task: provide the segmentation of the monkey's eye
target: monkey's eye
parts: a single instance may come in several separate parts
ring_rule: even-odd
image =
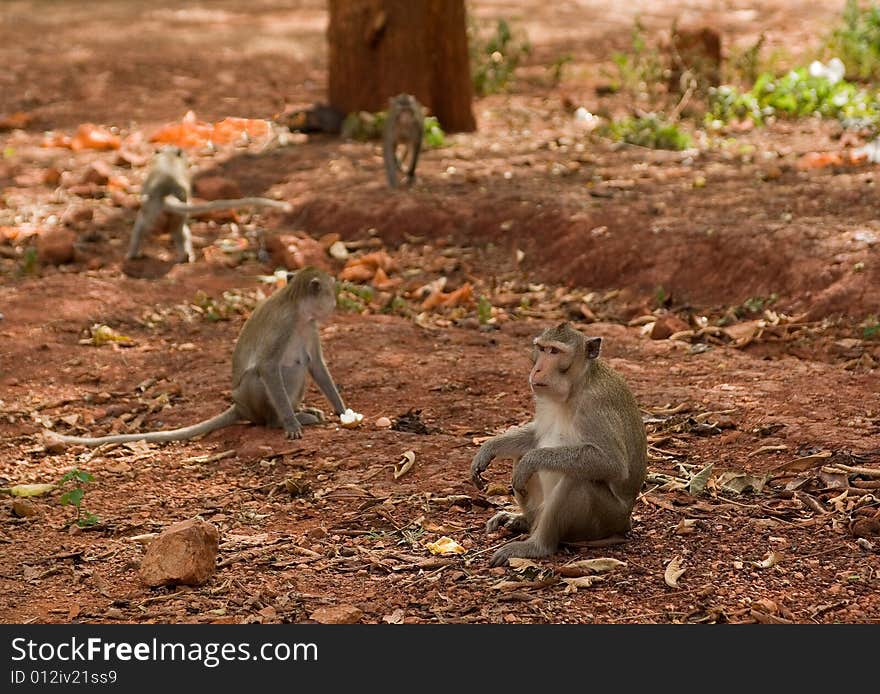
[[[549,346],[545,348],[546,352],[552,355],[558,354],[560,351],[559,349],[553,346]]]

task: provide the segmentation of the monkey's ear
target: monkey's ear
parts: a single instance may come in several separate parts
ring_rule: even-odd
[[[602,338],[600,337],[593,337],[591,338],[587,338],[585,345],[586,355],[588,359],[595,359],[599,356]]]

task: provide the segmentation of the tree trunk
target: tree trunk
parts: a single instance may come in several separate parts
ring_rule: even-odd
[[[476,126],[472,110],[473,87],[470,72],[464,0],[329,0],[329,23],[327,32],[329,48],[329,80],[328,97],[331,105],[346,113],[363,110],[373,112],[386,109],[389,98],[400,93],[411,93],[436,116],[444,129],[450,132],[474,130]]]

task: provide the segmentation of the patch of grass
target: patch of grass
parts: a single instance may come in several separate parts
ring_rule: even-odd
[[[509,23],[503,18],[498,20],[494,33],[484,38],[481,34],[475,21],[470,21],[468,27],[468,36],[472,78],[476,94],[480,96],[501,92],[507,89],[520,63],[531,51],[531,46],[525,31],[512,29]]]
[[[839,26],[833,30],[827,41],[828,52],[842,60],[847,68],[847,76],[852,79],[866,80],[880,78],[880,8],[874,1],[864,6],[857,0],[847,0]]]
[[[880,339],[880,318],[876,315],[869,315],[862,325],[862,330],[863,338],[867,340]]]
[[[603,130],[605,134],[615,140],[650,148],[681,151],[690,147],[692,143],[690,135],[682,130],[677,124],[666,121],[661,115],[653,114],[641,117],[627,118],[610,122]]]

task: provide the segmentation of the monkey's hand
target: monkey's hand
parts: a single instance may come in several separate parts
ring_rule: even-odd
[[[539,460],[539,455],[534,451],[529,451],[518,460],[514,466],[512,478],[512,488],[518,494],[525,496],[526,492],[526,486],[529,480],[536,471]]]
[[[471,480],[478,490],[483,490],[486,486],[486,482],[482,479],[481,475],[488,467],[494,456],[486,445],[483,445],[473,459],[471,466]]]

